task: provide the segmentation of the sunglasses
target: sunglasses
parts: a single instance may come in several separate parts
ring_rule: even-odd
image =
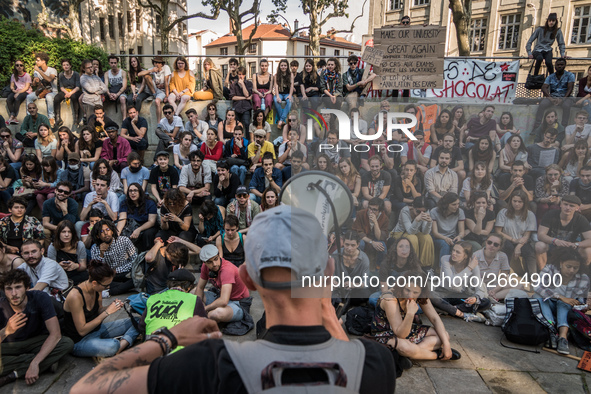
[[[239,198],[246,198],[250,196],[247,194],[240,194],[236,196]]]
[[[129,189],[128,192],[131,193],[139,193],[139,190],[135,189]]]
[[[65,194],[70,194],[70,191],[68,190],[60,189],[56,189],[57,194],[58,193]]]
[[[99,285],[106,289],[110,288],[110,284],[108,284],[106,285],[99,282],[97,282]]]
[[[9,135],[0,135],[1,138],[6,139],[10,138],[11,137],[10,133]]]
[[[166,115],[174,113],[171,111],[164,111],[163,113]]]
[[[486,245],[491,245],[495,247],[499,247],[500,245],[500,243],[495,242],[488,240],[490,241],[485,242],[488,244]]]
[[[356,65],[357,63],[358,62],[352,61],[347,63],[350,65]]]
[[[401,23],[404,25],[409,25],[410,23],[410,21],[402,21]]]
[[[24,65],[22,64],[15,64],[15,67],[24,67]]]

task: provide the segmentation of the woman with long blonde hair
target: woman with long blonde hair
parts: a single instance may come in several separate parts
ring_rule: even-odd
[[[221,73],[211,58],[206,58],[203,62],[203,78],[205,82],[203,89],[194,93],[193,98],[199,101],[212,100],[214,99],[219,100],[223,100],[223,78]]]

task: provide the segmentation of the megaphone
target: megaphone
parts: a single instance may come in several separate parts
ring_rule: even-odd
[[[340,225],[346,222],[352,215],[354,206],[352,194],[344,182],[334,175],[321,171],[311,170],[313,171],[305,171],[289,179],[284,185],[279,196],[279,200],[285,204],[303,209],[313,214],[319,221],[325,235],[327,235],[334,231],[339,238],[340,233]]]

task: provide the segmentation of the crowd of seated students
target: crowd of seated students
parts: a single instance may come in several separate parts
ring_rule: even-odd
[[[561,247],[578,251],[579,273],[561,270],[565,279],[584,278],[591,264],[591,166],[588,162],[591,134],[586,111],[577,112],[572,127],[565,120],[564,139],[560,139],[555,109],[547,110],[534,144],[526,146],[510,112],[503,112],[497,122],[493,105],[487,105],[471,118],[463,107],[442,108],[431,129],[416,128],[413,141],[400,130],[393,130],[391,142],[382,135],[373,141],[340,141],[336,116],[326,116],[326,125],[314,126],[313,140],[308,139],[302,107],[308,101],[334,108],[346,109],[360,120],[360,132],[374,135],[391,106],[384,101],[375,117],[364,116],[356,106],[372,76],[364,80],[355,55],[348,59],[349,69],[345,76],[337,59],[331,58],[320,74],[310,59],[299,74],[297,62],[282,61],[276,75],[269,74],[267,60],[260,61],[261,71],[248,81],[245,68],[237,66],[225,82],[211,58],[204,61],[205,89],[195,92],[195,78],[183,56],[175,59],[173,73],[160,56],[153,59],[153,69],[144,70],[137,58],[131,57],[129,72],[120,69],[118,57],[111,56],[104,80],[91,61],[83,61],[78,84],[71,84],[71,63],[63,60],[58,98],[79,101],[72,125],[64,125],[59,110],[52,108],[53,121],[38,112],[34,100],[28,100],[28,114],[17,132],[0,127],[0,198],[6,215],[0,219],[0,268],[3,290],[22,284],[24,296],[42,305],[58,300],[62,293],[74,286],[57,312],[66,317],[64,333],[72,339],[75,356],[112,357],[133,343],[138,332],[126,322],[102,322],[123,306],[119,299],[103,309],[102,299],[132,291],[131,268],[142,251],[150,268],[146,274],[150,294],[165,290],[169,272],[186,265],[190,253],[199,255],[205,266],[194,292],[206,303],[205,312],[219,322],[232,323],[245,317],[242,300],[250,297],[235,268],[244,262],[244,246],[251,223],[259,213],[277,207],[282,186],[293,176],[311,169],[339,177],[352,193],[355,211],[344,238],[331,252],[343,251],[336,272],[379,276],[381,287],[354,291],[355,298],[367,298],[378,303],[371,332],[382,342],[415,359],[456,359],[461,356],[450,348],[448,335],[434,308],[469,321],[484,321],[482,311],[511,294],[535,289],[499,285],[495,278],[512,271],[521,275],[551,271],[548,254]],[[466,284],[470,277],[494,276],[489,287],[451,286],[439,288],[429,302],[425,290],[409,286],[402,289],[390,289],[386,279],[412,273],[461,277]],[[194,108],[183,111],[190,99],[211,100],[224,97],[235,103],[221,117],[214,102],[208,104],[203,118]],[[161,119],[153,131],[139,114],[141,103],[152,95]],[[104,115],[103,96],[123,114],[121,126]],[[276,131],[282,136],[273,144],[267,116],[273,105],[277,116]],[[153,160],[145,166],[148,137],[158,144]],[[434,328],[413,323],[419,306]],[[15,124],[20,93],[14,92],[10,123]],[[217,294],[204,291],[208,281],[219,290]],[[31,274],[30,281],[13,271],[17,268]],[[18,312],[18,307],[0,304],[11,310],[6,319]],[[45,323],[53,326],[53,314],[45,313]],[[47,292],[51,299],[36,295],[36,290]],[[410,105],[404,112],[416,113],[417,107]],[[71,131],[82,122],[77,134]],[[367,149],[349,150],[352,145]],[[403,149],[387,149],[397,144]]]

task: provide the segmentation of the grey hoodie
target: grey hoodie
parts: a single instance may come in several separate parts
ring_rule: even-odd
[[[537,39],[534,51],[541,52],[552,51],[552,46],[555,40],[557,41],[559,48],[561,57],[565,57],[565,43],[562,31],[559,28],[556,33],[555,39],[551,39],[551,32],[549,31],[544,35],[544,27],[538,27],[529,39],[526,44],[526,50],[528,55],[532,55],[531,44]]]

